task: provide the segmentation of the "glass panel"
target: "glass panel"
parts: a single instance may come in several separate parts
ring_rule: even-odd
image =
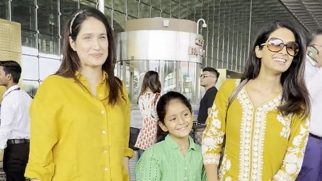
[[[122,68],[124,72],[122,72],[123,75],[121,76],[126,83],[127,91],[128,89],[130,99],[132,104],[136,104],[138,100],[138,97],[140,92],[142,81],[145,71],[142,70],[142,67],[147,67],[147,61],[134,61],[128,62],[130,61],[125,61]]]
[[[57,35],[53,36],[54,35],[49,35],[39,34],[39,51],[45,53],[59,55],[59,40]]]
[[[177,80],[177,76],[175,70],[175,62],[169,61],[164,61],[166,62],[161,61],[160,66],[162,72],[160,72],[164,74],[163,75],[160,79],[161,79],[161,82],[164,82],[164,88],[162,92],[167,92],[171,90],[178,90],[177,83],[176,78]]]
[[[145,4],[150,5],[150,0],[140,0],[140,2],[143,2]]]
[[[95,8],[97,5],[97,1],[95,0],[80,0],[80,9],[86,8],[87,7],[91,7]]]
[[[39,59],[39,67],[40,73],[39,71],[40,80],[44,80],[47,76],[55,73],[58,69],[61,63],[62,62],[58,59],[54,59],[55,57],[41,57]],[[59,58],[60,57],[56,57],[57,58]]]
[[[57,1],[40,1],[38,5],[39,7],[37,15],[38,15],[38,29],[40,33],[38,39],[39,37],[39,50],[42,52],[59,55],[60,53],[58,28],[59,28],[58,21],[59,14]]]
[[[39,82],[37,81],[27,80],[23,80],[21,81],[22,83],[22,88],[32,97],[34,97],[36,93],[39,86]]]
[[[22,69],[21,78],[27,80],[31,80],[38,81],[39,79],[38,58],[35,56],[24,54],[22,54],[21,59],[21,65]],[[23,53],[25,53],[24,50]]]
[[[161,15],[161,11],[160,10],[153,7],[152,9],[151,16],[152,17],[160,17]]]
[[[162,17],[169,17],[171,9],[171,0],[162,0],[161,3]]]
[[[61,37],[64,37],[64,31],[68,21],[71,17],[74,12],[77,11],[78,7],[78,2],[74,1],[66,0],[60,0],[60,9],[61,13],[60,20],[60,27]],[[61,47],[63,47],[63,41],[61,41]]]
[[[147,70],[152,70],[158,72],[160,71],[160,61],[156,61],[150,60],[152,61],[148,61],[149,65],[149,69]]]
[[[8,4],[8,0],[0,0],[0,10],[1,8],[0,14],[0,18],[5,19],[9,19],[9,15]]]
[[[113,14],[114,20],[113,24],[113,28],[115,32],[115,33],[124,31],[124,30],[126,23],[126,19],[125,14],[124,14],[114,11]]]
[[[38,12],[38,29],[40,33],[50,35],[57,35],[58,29],[58,14],[59,14],[57,10],[57,1],[39,1],[38,7],[39,5]]]
[[[36,31],[26,30],[22,30],[21,35],[22,33],[22,45],[30,47],[37,48],[37,46],[36,41],[37,43],[36,36]]]
[[[180,18],[180,4],[177,2],[171,1],[171,17],[174,18]]]
[[[15,21],[21,23],[21,26],[22,30],[36,30],[36,24],[35,20],[36,20],[35,14],[36,8],[34,4],[34,0],[13,0],[11,3],[12,17],[12,21]]]
[[[127,11],[128,9],[128,15],[134,17],[138,17],[138,2],[135,0],[128,0],[128,6]]]
[[[152,0],[151,3],[152,7],[156,9],[161,9],[161,1],[163,0]]]
[[[140,3],[139,8],[140,8],[139,11],[139,18],[150,18],[151,16],[150,10],[150,6],[146,5],[147,4]]]
[[[105,0],[105,7],[107,7],[111,8],[112,6],[113,0]]]
[[[105,8],[105,13],[104,13],[107,18],[107,19],[110,24],[111,27],[112,25],[111,26],[112,19],[111,17],[112,11],[113,10]]]
[[[114,0],[114,10],[117,10],[121,12],[126,12],[126,1],[128,0],[116,0],[118,1]]]

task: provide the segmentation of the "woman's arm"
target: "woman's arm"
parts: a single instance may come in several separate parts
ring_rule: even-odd
[[[217,166],[218,166],[222,150],[225,133],[226,121],[226,115],[228,100],[230,94],[235,86],[235,81],[227,81],[223,83],[223,84],[217,94],[215,100],[211,109],[208,115],[207,122],[207,126],[203,134],[202,143],[202,151],[204,163],[206,169],[207,181],[218,181],[217,170]]]
[[[304,157],[304,153],[308,137],[308,129],[309,123],[308,119],[300,118],[297,116],[293,116],[294,118],[292,121],[290,137],[289,138],[288,146],[282,165],[278,171],[274,176],[272,180],[275,181],[290,181],[295,180],[301,168],[303,159]]]
[[[52,149],[58,140],[58,133],[57,120],[58,116],[61,111],[64,97],[60,94],[61,90],[59,90],[60,85],[57,85],[57,79],[50,76],[41,84],[33,101],[30,110],[31,123],[30,140],[30,149],[29,158],[25,173],[25,176],[29,178],[38,179],[44,181],[51,180],[54,174],[54,170],[55,168],[53,160],[53,154]]]
[[[131,111],[130,102],[128,96],[128,94],[125,87],[125,84],[123,84],[123,97],[125,100],[125,104],[123,108],[124,112],[125,123],[124,124],[124,135],[125,139],[124,146],[125,150],[124,151],[124,157],[132,157],[133,155],[133,150],[129,148],[129,144],[130,130],[130,109]]]
[[[217,169],[217,165],[215,164],[207,164],[206,166],[205,164],[206,174],[206,179],[207,177],[206,181],[218,181]]]

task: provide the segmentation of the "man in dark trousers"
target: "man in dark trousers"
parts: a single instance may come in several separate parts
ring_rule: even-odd
[[[206,91],[205,94],[201,100],[198,114],[198,123],[205,124],[208,116],[208,109],[212,107],[213,102],[217,92],[217,88],[215,86],[220,74],[219,73],[217,70],[211,67],[205,67],[202,71],[202,73],[200,77],[201,80],[200,85],[204,87]]]
[[[3,95],[3,99],[1,105],[0,139],[0,152],[4,152],[3,157],[3,168],[6,175],[7,181],[25,181],[24,173],[25,169],[28,159],[29,149],[30,127],[29,108],[32,100],[30,96],[17,85],[19,81],[21,74],[21,67],[17,62],[9,60],[10,61],[0,61],[0,85],[6,87],[6,91]]]

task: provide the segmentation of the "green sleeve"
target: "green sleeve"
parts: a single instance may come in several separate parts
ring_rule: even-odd
[[[154,151],[152,146],[152,148],[145,151],[140,159],[137,164],[136,169],[136,180],[139,181],[160,181],[161,179],[161,171],[160,166],[157,155]]]

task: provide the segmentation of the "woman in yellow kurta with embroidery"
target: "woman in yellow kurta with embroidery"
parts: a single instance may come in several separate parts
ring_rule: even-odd
[[[39,88],[31,107],[31,137],[29,161],[26,170],[25,175],[33,180],[48,181],[121,181],[128,180],[127,167],[127,157],[132,156],[132,150],[128,148],[129,130],[129,118],[130,108],[125,87],[119,79],[114,76],[114,69],[115,57],[112,31],[104,14],[95,9],[85,9],[77,12],[69,22],[65,34],[63,60],[61,66],[55,75],[47,77]]]
[[[241,80],[248,80],[228,107],[228,100],[240,81],[234,80],[225,81],[217,94],[216,98],[207,121],[207,127],[203,135],[202,149],[208,181],[222,180],[227,181],[235,180],[244,181],[266,181],[275,180],[284,181],[295,180],[300,170],[303,158],[303,154],[308,136],[308,122],[306,118],[309,113],[309,103],[308,94],[303,79],[304,63],[304,45],[301,36],[293,26],[285,22],[275,22],[263,28],[255,40],[250,56],[246,64],[246,69]],[[217,176],[217,167],[223,147],[224,137],[225,143],[223,160]]]

